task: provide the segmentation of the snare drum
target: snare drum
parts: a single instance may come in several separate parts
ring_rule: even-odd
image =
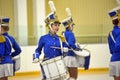
[[[13,62],[14,70],[15,72],[19,70],[20,70],[20,61],[21,63],[20,55],[19,55],[17,56],[16,56],[12,58]]]
[[[78,63],[78,67],[84,67],[84,69],[88,69],[90,64],[90,58],[91,54],[90,56],[90,51],[86,49],[83,49],[82,52],[76,54],[75,52],[76,56],[76,59]]]
[[[62,56],[58,56],[60,57],[56,57],[48,60],[41,63],[42,68],[44,72],[43,75],[45,75],[46,79],[44,80],[49,80],[58,79],[59,77],[60,80],[64,80],[66,78],[67,70],[63,60]]]
[[[74,53],[79,56],[85,57],[90,55],[90,51],[86,49],[83,49],[78,51],[74,50],[73,51]]]

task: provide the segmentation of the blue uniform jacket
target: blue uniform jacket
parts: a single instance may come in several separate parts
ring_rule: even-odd
[[[60,43],[59,36],[55,35],[54,36],[49,33],[50,34],[47,34],[43,36],[42,35],[39,41],[37,49],[36,48],[34,55],[33,53],[34,57],[35,58],[39,58],[40,55],[43,48],[44,55],[45,60],[46,59],[50,59],[56,57],[57,56],[61,56],[62,54],[60,49],[58,49],[52,48],[52,46],[56,47],[60,47]]]
[[[67,29],[66,30],[64,33],[64,35],[69,47],[75,49],[77,48],[75,44],[76,42],[76,40],[73,32]],[[75,56],[75,53],[71,50],[68,51],[68,56]]]
[[[119,26],[114,26],[113,31],[112,29],[112,34],[116,42],[117,43],[114,43],[110,35],[108,37],[108,41],[110,53],[112,54],[111,58],[111,62],[114,61],[120,61],[120,28],[117,27]]]
[[[13,63],[12,58],[13,57],[19,55],[21,53],[21,49],[17,42],[16,42],[14,38],[7,33],[4,33],[3,35],[8,37],[10,40],[12,44],[12,47],[11,46],[9,41],[5,36],[6,42],[0,43],[0,57],[3,57],[4,59],[4,61],[3,59],[1,63],[0,61],[0,64],[11,63]],[[12,49],[13,48],[14,51],[12,52],[11,53]]]
[[[67,29],[66,30],[64,33],[64,35],[69,46],[69,48],[77,49],[75,48],[77,48],[76,44],[75,46],[76,40],[73,32]],[[90,63],[90,56],[86,57],[85,58],[84,68],[86,71],[89,67]],[[71,50],[68,51],[68,56],[75,56],[75,53]]]

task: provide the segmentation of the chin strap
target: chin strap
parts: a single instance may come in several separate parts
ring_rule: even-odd
[[[50,31],[51,29],[52,34],[55,34],[55,31],[53,30],[51,24],[53,23],[50,23],[49,25]]]

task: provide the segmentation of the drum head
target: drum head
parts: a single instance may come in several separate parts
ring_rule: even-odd
[[[85,49],[81,49],[83,50],[75,51],[74,49],[74,52],[76,55],[85,57],[90,55],[90,51]]]

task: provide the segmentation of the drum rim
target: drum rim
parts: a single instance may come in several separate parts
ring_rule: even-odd
[[[60,60],[64,60],[62,58],[62,56],[58,56],[53,58],[52,58],[42,62],[41,65],[43,65],[51,63],[56,62]]]
[[[87,56],[90,56],[91,54],[90,50],[89,50],[85,48],[81,49],[87,51],[88,51],[89,55]],[[80,56],[80,55],[79,55],[75,53],[76,56]],[[81,56],[82,57],[88,57],[86,56]]]

